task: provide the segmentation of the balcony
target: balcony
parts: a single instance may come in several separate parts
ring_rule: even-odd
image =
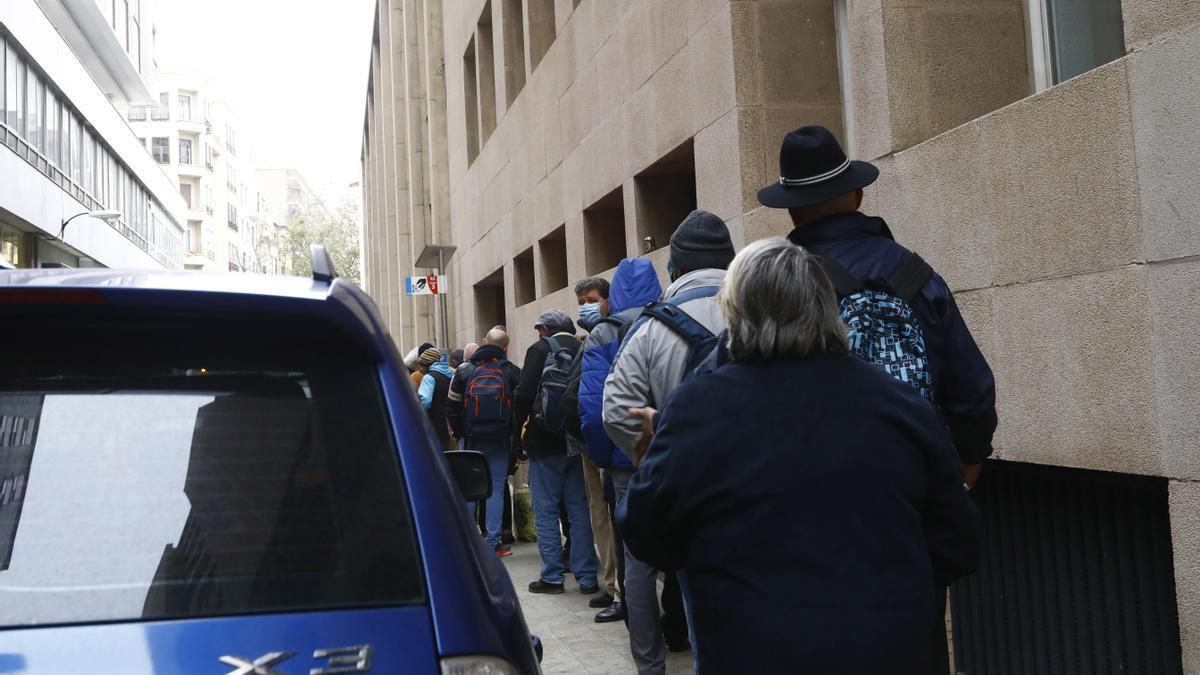
[[[197,205],[189,205],[187,212],[187,216],[188,220],[194,220],[203,221],[212,215],[212,210],[213,209]]]
[[[135,107],[129,109],[127,113],[127,119],[130,121],[146,121],[148,118],[148,112],[146,108],[142,107]]]
[[[180,162],[177,166],[178,174],[182,177],[204,177],[209,175],[211,171],[204,163],[193,160],[190,162]]]
[[[192,119],[179,118],[177,121],[177,126],[180,131],[195,134],[202,134],[206,132],[205,124],[201,121]]]

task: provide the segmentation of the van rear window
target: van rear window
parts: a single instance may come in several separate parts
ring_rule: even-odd
[[[408,604],[424,601],[423,585],[405,491],[375,368],[350,342],[328,332],[314,338],[312,325],[242,320],[235,322],[70,322],[33,319],[8,322],[0,340],[6,363],[0,375],[0,626],[152,619]]]

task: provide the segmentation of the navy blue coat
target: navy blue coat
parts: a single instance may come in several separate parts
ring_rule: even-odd
[[[912,305],[924,332],[937,407],[965,464],[977,464],[992,453],[992,438],[997,424],[994,377],[988,364],[970,333],[944,280],[935,273]],[[907,249],[895,242],[885,221],[858,213],[845,213],[832,216],[792,231],[787,238],[813,253],[831,258],[859,279],[885,278],[895,273],[910,253]]]
[[[805,359],[732,363],[685,383],[672,395],[645,459],[615,514],[626,547],[639,559],[659,569],[681,570],[695,630],[697,662],[701,671],[720,673],[875,673],[928,675],[929,631],[935,609],[935,588],[977,567],[980,518],[962,483],[962,466],[939,416],[912,388],[857,358],[825,354]]]
[[[609,322],[602,322],[594,328],[583,346],[582,369],[579,390],[579,407],[582,435],[586,443],[587,454],[597,466],[634,470],[634,465],[606,434],[602,419],[604,385],[621,344],[619,326]],[[611,315],[620,315],[629,322],[636,320],[643,307],[658,300],[663,292],[652,263],[645,259],[624,259],[620,263],[613,279],[609,299]]]

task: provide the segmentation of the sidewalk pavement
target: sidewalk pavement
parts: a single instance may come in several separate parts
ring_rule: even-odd
[[[519,542],[513,546],[513,555],[503,560],[516,588],[529,629],[542,640],[544,648],[543,671],[547,673],[586,673],[617,675],[636,672],[630,652],[627,632],[623,621],[597,625],[592,619],[598,610],[589,607],[588,602],[593,596],[580,595],[578,585],[568,573],[565,593],[560,595],[533,594],[528,591],[528,584],[538,578],[541,561],[535,544]],[[667,675],[685,675],[693,671],[690,652],[668,654]]]

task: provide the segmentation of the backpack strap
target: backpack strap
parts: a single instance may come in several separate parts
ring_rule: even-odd
[[[550,351],[550,356],[560,351],[565,349],[557,339],[553,336],[547,336],[541,339],[548,344]]]
[[[887,280],[889,285],[898,297],[910,303],[929,281],[933,274],[933,270],[916,252],[911,252],[905,261],[895,273]]]
[[[843,298],[865,288],[865,284],[829,256],[815,256],[822,269],[831,280],[838,298]]]
[[[695,300],[714,297],[719,291],[719,286],[702,286],[681,292],[661,303],[653,303],[649,306],[656,304],[668,304],[678,306]]]
[[[686,340],[690,347],[702,341],[714,338],[714,334],[684,311],[671,302],[658,302],[647,306],[643,311],[643,315],[656,319],[662,322]]]

